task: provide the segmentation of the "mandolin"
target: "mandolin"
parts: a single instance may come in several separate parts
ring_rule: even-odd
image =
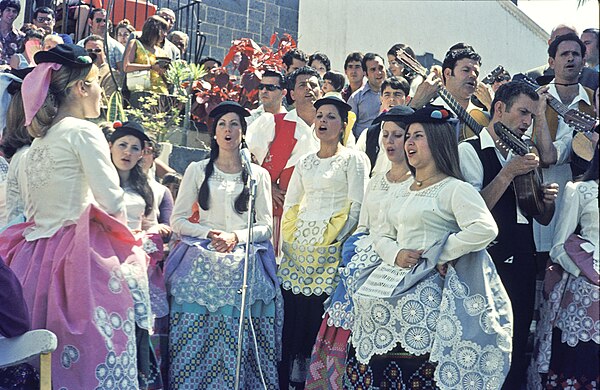
[[[591,116],[585,113],[575,109],[571,109],[556,98],[548,93],[548,104],[558,115],[562,117],[565,123],[578,133],[573,137],[572,147],[574,153],[581,158],[589,162],[592,158],[598,141],[598,133],[594,131],[598,125],[597,120]],[[541,88],[535,81],[523,74],[518,74],[512,79],[526,83],[536,90]]]
[[[504,73],[505,71],[504,67],[501,65],[499,65],[494,69],[484,78],[481,81],[486,84],[491,85],[495,82],[497,77]],[[508,76],[507,80],[511,79]]]
[[[440,96],[457,116],[475,135],[479,135],[481,131],[489,122],[489,120],[483,111],[473,110],[469,113],[460,105],[446,88],[443,85],[438,93]],[[401,49],[396,51],[396,59],[402,63],[406,68],[424,78],[427,78],[427,69],[414,58],[404,50]],[[459,140],[462,140],[470,136],[464,129]],[[479,123],[485,123],[483,125]]]
[[[542,170],[539,167],[525,174],[518,176],[513,179],[513,186],[519,207],[525,215],[532,217],[541,215],[545,209],[543,198],[544,197],[542,188],[543,178]],[[522,156],[532,152],[537,154],[535,146],[525,141],[502,123],[498,122],[494,124],[494,130],[501,141],[500,146],[513,151],[514,153]]]

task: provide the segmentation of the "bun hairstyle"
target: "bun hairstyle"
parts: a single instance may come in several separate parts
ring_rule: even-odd
[[[219,146],[214,136],[211,141],[211,146],[210,157],[205,170],[205,176],[198,193],[198,203],[203,210],[208,210],[210,206],[210,200],[209,181],[214,172],[214,164],[219,155]],[[245,118],[247,111],[238,105],[228,104],[225,102],[219,106],[227,106],[226,109],[215,108],[211,114],[215,111],[219,111],[214,116],[212,127],[212,135],[216,134],[216,127],[221,117],[228,113],[233,112],[238,115],[242,129],[242,139],[240,147],[243,148],[247,147],[244,137],[246,133],[247,125]],[[242,180],[244,186],[242,191],[235,200],[234,207],[237,213],[241,214],[248,211],[249,192],[248,173],[244,168],[242,171]]]

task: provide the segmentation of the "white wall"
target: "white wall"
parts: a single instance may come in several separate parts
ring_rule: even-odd
[[[459,41],[471,44],[482,57],[482,76],[501,64],[512,74],[527,70],[547,62],[547,33],[524,14],[508,0],[457,1],[453,0],[423,1],[377,0],[299,0],[299,26],[298,47],[309,54],[317,50],[326,53],[331,60],[333,69],[343,71],[343,63],[347,54],[352,51],[375,52],[385,57],[386,52],[393,44],[401,42],[410,45],[418,56],[430,51],[441,62],[448,48]]]

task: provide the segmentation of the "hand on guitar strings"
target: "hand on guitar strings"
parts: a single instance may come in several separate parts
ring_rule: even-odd
[[[502,170],[508,175],[511,180],[518,176],[526,174],[531,171],[535,169],[539,166],[539,157],[533,153],[529,153],[522,156],[516,155],[504,166]]]
[[[543,202],[547,205],[553,205],[555,202],[557,198],[559,191],[559,185],[556,183],[543,183],[542,186],[543,198]]]

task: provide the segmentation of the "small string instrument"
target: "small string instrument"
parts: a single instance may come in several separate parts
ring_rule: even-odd
[[[476,110],[472,110],[471,113],[467,112],[456,100],[446,88],[442,86],[438,93],[450,108],[456,114],[460,121],[464,123],[475,135],[478,135],[485,126],[489,123],[489,119],[482,111]],[[404,50],[401,49],[396,51],[396,59],[404,65],[408,69],[424,78],[427,78],[427,69],[414,58]],[[463,129],[460,139],[460,141],[471,136]]]
[[[541,168],[539,167],[523,175],[518,176],[513,179],[513,186],[519,207],[524,214],[531,217],[539,216],[544,212],[545,206],[543,200],[544,197],[542,188],[543,176]],[[494,124],[494,130],[501,141],[500,146],[508,150],[512,150],[516,154],[522,156],[528,153],[537,153],[535,146],[524,140],[503,124],[499,122]]]
[[[484,84],[492,85],[498,76],[505,72],[505,68],[501,65],[499,65],[489,73],[486,77],[481,80]]]
[[[556,98],[548,94],[548,105],[561,117],[567,125],[577,132],[573,138],[572,144],[573,152],[579,157],[588,162],[592,159],[598,140],[598,132],[593,130],[597,129],[598,123],[596,119],[585,113],[575,109],[571,109]],[[521,74],[517,74],[514,79],[525,83],[536,89],[542,88],[534,81],[530,78]]]

